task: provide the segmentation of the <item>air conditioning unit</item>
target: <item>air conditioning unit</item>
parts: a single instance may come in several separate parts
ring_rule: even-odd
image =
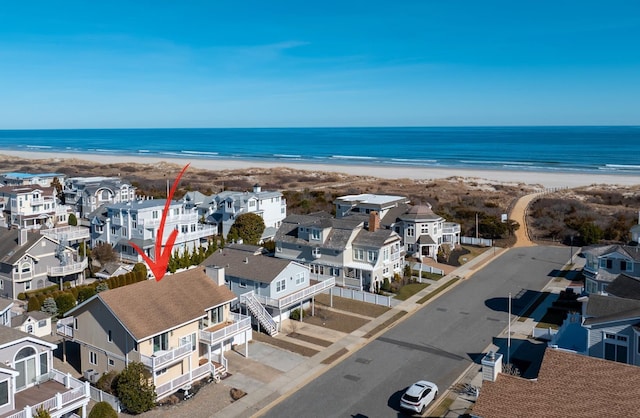
[[[89,381],[94,384],[97,383],[101,376],[102,375],[98,372],[95,372],[89,376]]]
[[[85,380],[89,381],[90,380],[89,376],[95,373],[95,370],[93,369],[89,369],[85,371],[83,375],[85,379]]]

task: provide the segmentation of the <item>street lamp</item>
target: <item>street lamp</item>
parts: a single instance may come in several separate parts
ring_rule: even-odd
[[[570,237],[570,256],[569,263],[572,263],[573,253],[573,241],[574,237],[572,234]]]

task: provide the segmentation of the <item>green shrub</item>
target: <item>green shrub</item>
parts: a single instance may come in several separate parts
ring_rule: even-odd
[[[17,297],[18,299],[23,301],[26,300],[26,294],[24,292],[20,292],[22,293],[19,293]]]
[[[30,297],[28,301],[27,310],[28,312],[35,311],[40,311],[41,309],[41,305],[39,301],[36,297]]]
[[[391,289],[391,285],[389,279],[386,277],[385,276],[382,286],[382,290],[389,292]]]
[[[105,392],[112,394],[116,393],[117,384],[119,375],[116,370],[111,370],[108,372],[103,374],[97,382],[96,385],[97,388]]]
[[[298,308],[293,310],[290,313],[290,319],[295,320],[300,320],[301,317],[304,318],[304,311],[302,311],[302,310]]]
[[[117,395],[120,400],[127,411],[134,414],[142,413],[152,409],[155,405],[155,386],[150,381],[151,377],[149,372],[143,364],[139,362],[132,362],[120,373],[117,384]]]
[[[118,414],[109,403],[103,401],[95,404],[88,415],[88,418],[118,418]]]
[[[86,286],[81,288],[78,292],[77,297],[77,303],[81,303],[87,300],[96,294],[96,290],[94,287]]]
[[[76,301],[72,294],[66,292],[61,294],[55,298],[55,302],[58,309],[58,315],[62,316],[76,305]]]

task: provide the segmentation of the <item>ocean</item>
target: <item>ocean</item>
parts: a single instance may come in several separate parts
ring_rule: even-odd
[[[47,152],[56,155],[67,153],[82,153],[196,159],[266,161],[330,164],[357,164],[411,167],[444,168],[463,168],[557,172],[625,174],[640,174],[640,126],[556,126],[550,127],[442,127],[374,128],[236,128],[166,129],[89,129],[67,130],[0,130],[0,149]]]

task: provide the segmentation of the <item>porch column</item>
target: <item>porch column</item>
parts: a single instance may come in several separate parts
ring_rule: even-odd
[[[300,310],[299,321],[302,322],[303,322],[303,303],[301,300],[300,305]]]

